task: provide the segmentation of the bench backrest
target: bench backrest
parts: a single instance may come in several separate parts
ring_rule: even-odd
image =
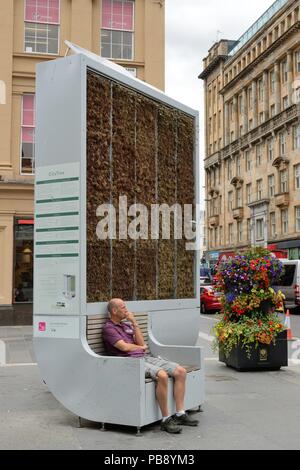
[[[102,329],[108,317],[101,315],[95,315],[93,316],[87,316],[86,333],[88,343],[90,347],[96,354],[103,355],[107,355],[104,345],[102,337]],[[148,313],[135,313],[134,315],[141,330],[143,334],[145,342],[148,346]]]

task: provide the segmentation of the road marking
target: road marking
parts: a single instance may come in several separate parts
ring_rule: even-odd
[[[216,318],[209,317],[205,315],[201,314],[201,317],[199,318],[203,318],[214,321],[214,322],[218,322],[220,320],[218,319],[214,319]]]
[[[214,339],[214,337],[202,332],[199,332],[199,337],[206,340],[207,341],[212,342]]]
[[[0,366],[6,364],[6,346],[4,341],[0,340]]]
[[[13,363],[9,364],[0,364],[0,368],[3,367],[11,367],[28,366],[37,366],[37,363]]]

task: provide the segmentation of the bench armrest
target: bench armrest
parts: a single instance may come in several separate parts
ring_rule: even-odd
[[[149,347],[150,351],[153,356],[160,356],[169,360],[177,363],[181,365],[191,365],[196,366],[202,369],[204,364],[203,348],[199,346],[193,346],[171,345],[164,345],[158,342],[154,337],[151,331],[149,331]]]

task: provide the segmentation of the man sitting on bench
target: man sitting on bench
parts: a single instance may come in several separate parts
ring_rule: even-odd
[[[127,310],[126,306],[123,300],[119,299],[112,299],[108,305],[108,311],[110,318],[105,324],[103,328],[103,340],[108,353],[112,355],[118,356],[139,358],[144,356],[145,360],[145,375],[156,381],[156,397],[163,417],[161,425],[161,429],[170,433],[180,433],[182,429],[179,425],[198,426],[198,420],[192,419],[189,415],[185,413],[184,402],[186,375],[186,370],[180,365],[161,358],[148,355],[145,352],[147,348],[144,341],[143,335],[133,314]],[[167,398],[168,389],[168,375],[174,379],[174,397],[176,405],[176,413],[173,417],[169,414]]]

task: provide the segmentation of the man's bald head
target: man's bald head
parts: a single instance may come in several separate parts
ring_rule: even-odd
[[[119,310],[125,306],[123,299],[115,298],[110,300],[107,307],[110,317],[113,317]]]

